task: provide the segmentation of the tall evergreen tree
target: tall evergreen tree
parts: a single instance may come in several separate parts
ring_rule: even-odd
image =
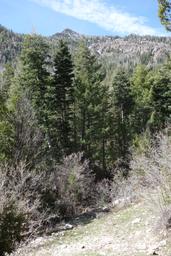
[[[107,94],[107,89],[102,82],[105,76],[105,72],[103,71],[101,66],[96,60],[95,56],[91,55],[90,51],[82,41],[81,43],[75,57],[75,118],[75,143],[77,151],[84,151],[87,157],[94,161],[97,161],[99,165],[105,167],[105,160],[106,156],[105,151],[106,138],[107,128],[107,118],[104,113],[107,112],[107,103],[108,99]]]
[[[11,123],[13,126],[14,135],[13,133],[14,146],[18,147],[22,145],[16,145],[23,139],[22,143],[23,147],[21,150],[27,151],[26,146],[24,143],[24,139],[17,135],[23,132],[23,127],[27,128],[24,121],[24,116],[30,118],[32,112],[35,114],[34,118],[36,121],[37,128],[41,130],[44,135],[44,143],[42,143],[44,150],[48,148],[48,127],[47,104],[46,97],[47,89],[49,82],[49,73],[47,72],[48,48],[44,42],[42,37],[35,35],[30,35],[25,37],[25,40],[23,44],[22,52],[15,71],[15,76],[9,90],[9,97],[7,103],[7,107],[11,117]],[[23,106],[23,113],[18,114],[19,108],[21,111],[23,102],[28,102],[28,107],[30,103],[30,112],[24,113],[25,109]],[[33,127],[30,127],[30,134],[28,133],[30,137],[26,139],[34,140],[33,132]],[[28,124],[32,125],[30,119]],[[15,117],[16,115],[20,115],[16,118]],[[28,144],[32,143],[30,140]]]
[[[151,104],[153,112],[152,113],[150,123],[151,121],[151,128],[154,133],[155,130],[155,132],[164,128],[171,122],[171,77],[170,73],[171,69],[171,61],[169,60],[167,64],[162,67],[155,75],[153,80],[151,94]]]
[[[49,75],[47,71],[48,47],[44,41],[40,36],[34,35],[29,35],[25,37],[20,58],[21,63],[19,71],[16,75],[16,79],[14,87],[14,92],[16,88],[26,95],[31,101],[33,107],[36,112],[37,118],[39,120],[39,124],[43,127],[46,127],[47,120],[46,111],[46,97]]]
[[[129,148],[131,144],[131,140],[132,136],[131,131],[131,115],[134,104],[129,78],[127,73],[123,71],[119,71],[114,78],[113,83],[112,99],[112,103],[113,109],[112,107],[113,117],[113,123],[111,123],[112,140],[111,141],[111,154],[113,155],[113,159],[117,160],[118,159],[122,160],[123,162],[127,162],[129,153]]]
[[[140,133],[145,131],[148,127],[148,121],[150,117],[151,113],[152,110],[150,104],[151,96],[151,86],[153,78],[153,71],[148,69],[146,66],[142,65],[138,65],[135,69],[133,75],[131,79],[131,88],[132,92],[135,102],[134,108],[132,122],[133,120],[132,126],[133,132],[136,134],[140,134]]]
[[[14,78],[14,69],[10,64],[6,64],[4,70],[0,76],[0,87],[1,95],[5,101],[8,99],[9,94],[9,90],[12,83],[12,81]]]
[[[73,78],[74,76],[73,71],[73,67],[72,58],[67,45],[64,41],[61,40],[54,60],[54,73],[52,81],[48,90],[47,98],[48,100],[48,117],[49,123],[48,125],[50,138],[52,149],[56,155],[60,156],[63,154],[68,154],[72,152],[73,140],[73,124],[74,112],[73,108],[74,102],[74,97]]]
[[[11,151],[13,144],[13,127],[10,121],[10,113],[7,106],[7,102],[9,94],[9,90],[13,80],[14,76],[14,71],[11,65],[7,64],[5,67],[4,71],[0,74],[0,161],[3,160],[7,161],[8,160],[11,158]]]

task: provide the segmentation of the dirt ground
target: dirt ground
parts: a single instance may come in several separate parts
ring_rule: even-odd
[[[85,221],[80,222],[77,226],[70,230],[57,233],[49,237],[38,238],[30,243],[29,245],[18,250],[13,256],[80,256],[103,256],[101,255],[110,256],[145,256],[150,255],[171,256],[171,247],[164,233],[157,231],[155,227],[156,225],[158,216],[149,207],[144,201],[142,201],[119,210],[113,209],[110,212]]]

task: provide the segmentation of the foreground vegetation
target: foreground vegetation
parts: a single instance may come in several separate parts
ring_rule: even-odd
[[[0,254],[9,253],[23,240],[45,233],[49,233],[55,231],[56,224],[81,212],[88,207],[98,207],[126,194],[127,182],[139,168],[132,168],[133,151],[140,153],[147,152],[144,156],[147,162],[151,146],[157,150],[157,158],[161,160],[159,143],[156,134],[169,127],[171,110],[171,63],[169,59],[163,66],[154,69],[146,66],[137,66],[133,72],[129,72],[122,69],[117,71],[113,79],[102,64],[91,53],[83,40],[79,46],[75,54],[71,55],[67,44],[61,40],[56,50],[55,57],[51,56],[48,46],[42,38],[36,35],[25,36],[21,54],[15,67],[7,64],[0,78],[0,165],[1,170],[0,191],[1,200],[0,217]],[[146,171],[146,166],[142,166],[141,172]],[[155,168],[164,162],[156,162]],[[170,218],[166,218],[166,227]],[[168,192],[166,199],[170,201]],[[153,162],[148,164],[155,164],[156,158]],[[112,79],[112,83],[107,83]],[[164,165],[164,170],[168,167]],[[131,190],[135,187],[131,185]]]
[[[61,231],[51,236],[38,238],[27,245],[21,247],[13,256],[20,255],[24,256],[43,255],[57,255],[66,256],[70,255],[74,256],[81,255],[108,255],[113,256],[124,255],[137,256],[156,255],[169,256],[171,248],[170,245],[170,238],[167,233],[171,227],[170,222],[170,197],[171,181],[170,176],[171,144],[167,136],[160,136],[158,139],[158,148],[154,147],[149,147],[146,152],[135,155],[131,163],[133,172],[124,184],[118,183],[118,189],[120,189],[119,200],[113,199],[110,204],[110,208],[106,208],[90,209],[85,213],[76,218],[69,220],[73,227],[73,230]]]

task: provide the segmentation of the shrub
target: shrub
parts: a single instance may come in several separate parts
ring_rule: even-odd
[[[89,164],[88,160],[82,161],[83,156],[81,152],[77,154],[72,154],[68,156],[63,159],[63,163],[55,168],[52,179],[53,181],[53,187],[55,187],[57,192],[57,197],[56,199],[60,215],[73,215],[73,213],[77,213],[80,209],[80,208],[88,205],[92,203],[93,197],[93,190],[94,176],[89,168]]]
[[[15,244],[20,242],[22,238],[22,234],[24,229],[25,218],[23,213],[18,211],[18,210],[14,203],[12,202],[6,202],[6,203],[1,210],[0,215],[0,255],[4,255],[5,252],[9,253],[13,251],[17,245]]]
[[[102,207],[107,204],[111,202],[112,198],[112,182],[107,179],[103,179],[103,180],[97,183],[95,187],[96,191],[95,192],[96,199],[95,201],[96,205],[100,206],[101,207]]]
[[[1,200],[0,205],[0,255],[6,252],[11,252],[19,242],[23,239],[28,238],[28,236],[32,236],[38,232],[41,228],[45,215],[43,211],[41,211],[41,204],[39,199],[40,197],[39,192],[42,179],[41,175],[39,175],[32,171],[28,171],[24,163],[21,163],[16,166],[1,166],[0,171],[0,196]]]
[[[171,206],[171,139],[168,135],[164,134],[159,134],[155,139],[150,146],[147,151],[140,154],[135,154],[131,163],[133,172],[139,177],[139,183],[142,189],[146,189],[149,193],[148,194],[148,198],[150,198],[154,209],[158,210],[161,217],[160,223],[166,228],[171,217],[171,210],[170,212]]]

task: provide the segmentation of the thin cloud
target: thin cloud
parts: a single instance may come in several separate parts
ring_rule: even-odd
[[[31,0],[37,3],[48,7],[54,10],[54,11],[62,13],[76,18],[82,20],[88,21],[94,23],[107,30],[112,32],[124,34],[128,34],[151,35],[158,35],[160,34],[158,30],[150,26],[146,25],[146,19],[143,17],[138,17],[130,15],[130,14],[117,9],[113,6],[108,6],[104,1],[100,0],[43,0]]]

